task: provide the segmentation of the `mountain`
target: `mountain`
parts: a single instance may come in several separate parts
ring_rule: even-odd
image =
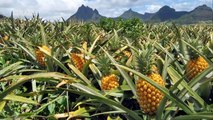
[[[145,21],[150,19],[153,15],[153,13],[149,13],[141,14],[132,10],[133,9],[130,9],[124,12],[124,13],[119,16],[119,18],[127,19],[132,18],[137,18],[141,19]]]
[[[5,18],[5,16],[0,14],[0,19]]]
[[[82,6],[78,8],[77,12],[69,18],[66,20],[72,20],[87,21],[98,21],[102,18],[104,18],[104,16],[100,15],[98,11],[95,9],[94,10],[91,8],[87,6],[82,5]]]
[[[170,7],[166,5],[161,8],[155,13],[146,13],[146,12],[143,14],[136,12],[131,9],[130,9],[126,11],[118,17],[112,18],[115,19],[115,20],[119,18],[127,19],[132,18],[138,18],[144,21],[153,22],[160,22],[171,21],[183,24],[194,23],[201,21],[213,21],[213,13],[212,8],[209,7],[205,5],[199,6],[197,7],[193,10],[189,12],[183,11],[177,11],[173,8]],[[91,21],[95,21],[96,22],[100,20],[102,18],[107,18],[99,14],[98,10],[90,8],[90,7],[82,5],[82,6],[79,7],[76,13],[69,18],[67,19],[70,20]]]
[[[155,14],[156,13],[149,13],[145,12],[145,13],[142,18],[142,19],[146,21],[151,19]]]
[[[151,17],[151,21],[162,22],[166,21],[171,20],[177,19],[184,15],[188,13],[189,12],[183,11],[177,11],[174,9],[168,6],[163,6],[163,7],[158,10],[160,11],[158,11]]]
[[[183,16],[176,20],[177,22],[182,23],[190,24],[192,23],[196,23],[200,21],[213,21],[213,12],[212,8],[209,7],[205,5],[201,5],[203,6],[199,6],[195,8],[195,9],[191,11],[187,14]]]
[[[139,13],[134,11],[131,9],[128,10],[124,12],[124,13],[119,16],[119,18],[127,19],[132,18],[137,18],[142,19],[142,17],[143,15]]]

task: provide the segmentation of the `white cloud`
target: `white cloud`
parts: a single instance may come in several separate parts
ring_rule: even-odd
[[[158,11],[162,6],[160,5],[146,5],[146,9],[147,7],[146,12],[153,13]]]
[[[27,16],[25,17],[30,17],[34,14],[35,14],[39,13],[41,17],[42,17],[45,19],[54,19],[58,18],[59,19],[62,17],[67,18],[74,13],[77,9],[77,8],[83,4],[85,4],[85,1],[83,0],[7,0],[7,2],[4,0],[0,0],[0,11],[2,11],[1,13],[7,16],[10,16],[11,11],[13,11],[14,17],[22,17]],[[2,7],[3,6],[5,7]]]
[[[122,14],[122,13],[130,8],[134,8],[135,7],[143,9],[144,5],[153,3],[153,1],[147,0],[94,0],[90,1],[85,4],[93,8],[96,8],[100,13],[101,14],[108,17],[116,17]]]
[[[183,2],[181,3],[177,3],[170,6],[176,9],[176,11],[189,11],[195,8],[195,5],[192,3],[187,2]]]
[[[211,0],[199,0],[200,2],[207,3],[212,3],[213,1]]]
[[[7,15],[5,16],[10,16],[11,11],[13,11],[15,17],[31,17],[33,13],[34,14],[39,13],[41,17],[45,19],[52,20],[61,19],[61,17],[65,18],[66,19],[75,13],[79,7],[83,4],[99,11],[100,14],[109,17],[116,17],[122,14],[122,13],[130,8],[140,13],[149,12],[155,12],[159,10],[163,5],[168,5],[176,9],[177,10],[191,10],[197,6],[203,4],[212,5],[212,0],[200,0],[196,1],[192,0],[176,0],[178,1],[164,0],[161,1],[157,0],[0,0],[0,14]]]

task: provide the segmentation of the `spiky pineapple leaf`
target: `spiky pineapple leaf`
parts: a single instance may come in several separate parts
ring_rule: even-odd
[[[0,104],[0,112],[2,112],[2,109],[3,111],[5,104],[6,106],[6,101],[1,101]]]
[[[9,95],[5,96],[3,100],[12,101],[16,101],[30,104],[38,105],[38,102],[37,102],[25,97],[12,94],[7,94]]]
[[[212,115],[213,113],[197,113],[198,114],[186,115],[181,115],[174,118],[172,119],[175,120],[196,120],[205,119],[209,120],[213,119],[213,116]]]
[[[135,119],[140,120],[142,119],[137,113],[125,107],[118,102],[115,101],[111,99],[109,99],[93,88],[91,88],[82,84],[78,83],[74,83],[70,85],[72,85],[72,86],[77,88],[82,91],[78,91],[70,89],[58,88],[56,89],[66,90],[72,93],[73,93],[85,96],[91,98],[93,98],[97,100],[97,102],[100,102],[105,104],[111,107],[112,108],[113,108],[122,112],[122,113],[124,112],[130,116]]]
[[[40,73],[34,74],[27,76],[21,76],[20,78],[20,75],[16,83],[12,84],[2,92],[0,94],[0,101],[2,101],[9,93],[15,89],[16,89],[26,82],[31,80],[33,79],[37,80],[35,79],[42,78],[49,78],[49,79],[51,78],[61,81],[64,79],[72,81],[75,81],[76,79],[69,76],[68,75],[56,72],[49,72],[45,73]],[[11,76],[10,79],[13,79]]]
[[[74,66],[73,65],[68,63],[69,68],[71,68],[76,74],[77,75],[86,83],[88,84],[86,85],[91,85],[91,81],[87,79],[87,77],[80,71]]]
[[[1,78],[7,74],[13,72],[17,70],[21,70],[19,69],[24,68],[26,67],[20,64],[22,64],[24,63],[19,61],[17,62],[12,64],[6,67],[1,70],[0,71],[0,78]]]

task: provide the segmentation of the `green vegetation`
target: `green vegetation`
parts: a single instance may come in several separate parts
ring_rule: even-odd
[[[143,23],[138,19],[119,20],[115,21],[111,19],[103,19],[98,23],[92,23],[72,22],[68,21],[51,23],[43,20],[36,15],[31,19],[2,19],[0,23],[0,119],[102,119],[116,120],[125,119],[137,120],[164,119],[173,119],[177,120],[188,119],[213,119],[212,91],[213,51],[213,28],[211,25],[202,23],[198,24],[181,26],[173,24],[147,24]],[[191,54],[189,50],[193,50],[193,54],[200,56],[205,60],[208,67],[201,70],[195,70],[199,73],[192,73],[188,68],[187,75],[185,70]],[[190,44],[194,40],[198,40],[203,49],[200,51]],[[103,85],[102,77],[111,86]],[[188,74],[193,74],[193,78],[187,79]],[[140,71],[149,71],[144,73]],[[103,89],[107,86],[107,90]]]

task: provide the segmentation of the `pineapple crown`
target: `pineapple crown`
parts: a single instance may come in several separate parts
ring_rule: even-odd
[[[145,44],[141,45],[141,49],[139,49],[136,55],[136,69],[140,72],[144,74],[148,74],[152,72],[156,72],[151,68],[153,68],[154,62],[155,61],[154,54],[155,50],[152,44],[153,43],[143,43]]]
[[[109,44],[109,49],[113,51],[115,51],[120,48],[120,44],[121,44],[119,40],[116,40],[114,39],[110,41]]]
[[[110,66],[111,62],[110,59],[105,55],[107,54],[101,54],[101,56],[100,54],[98,58],[97,56],[97,61],[98,67],[102,72],[103,75],[108,75],[110,72]]]
[[[189,55],[190,57],[190,59],[194,59],[198,57],[199,57],[199,53],[196,51],[202,52],[203,50],[203,45],[201,40],[195,39],[191,39],[193,40],[189,40],[189,44],[192,46],[187,46]],[[192,48],[193,46],[194,48],[195,49]]]
[[[78,48],[74,47],[73,47],[70,52],[72,53],[76,53],[80,54],[81,52]]]

